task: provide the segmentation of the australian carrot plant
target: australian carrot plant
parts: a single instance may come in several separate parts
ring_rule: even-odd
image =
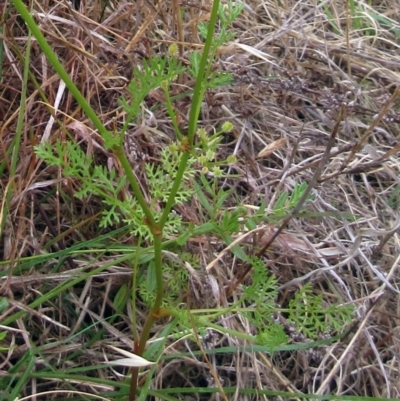
[[[222,160],[217,160],[216,154],[223,135],[232,130],[233,125],[228,121],[220,125],[219,129],[210,133],[199,123],[205,94],[208,89],[230,83],[230,74],[214,71],[213,61],[218,48],[233,38],[234,33],[228,28],[244,8],[237,2],[221,6],[219,0],[214,0],[208,23],[198,26],[203,42],[202,52],[191,52],[188,65],[183,65],[177,56],[178,50],[173,44],[166,56],[153,56],[134,67],[133,77],[128,87],[129,95],[119,100],[124,110],[124,119],[111,132],[97,115],[65,70],[21,0],[14,0],[14,4],[49,61],[90,121],[93,128],[101,137],[105,148],[117,160],[118,168],[100,165],[73,140],[45,142],[35,147],[36,155],[50,166],[59,166],[65,178],[78,181],[75,196],[81,199],[91,196],[100,198],[103,206],[100,226],[105,228],[123,224],[129,227],[129,232],[138,242],[133,259],[131,308],[133,312],[133,354],[151,359],[145,352],[156,319],[172,317],[176,325],[190,333],[191,325],[196,333],[206,328],[212,328],[273,350],[278,350],[288,339],[282,326],[274,321],[271,315],[277,309],[275,303],[278,287],[276,278],[268,273],[261,259],[249,257],[239,245],[231,247],[233,254],[250,265],[254,272],[251,283],[244,283],[242,296],[229,307],[191,311],[174,304],[174,297],[186,283],[185,270],[178,267],[179,274],[170,273],[172,266],[185,262],[181,260],[164,260],[168,246],[181,246],[192,236],[212,232],[228,246],[234,242],[233,236],[243,230],[251,230],[267,217],[264,204],[251,217],[244,208],[238,207],[234,210],[221,210],[231,191],[219,187],[219,179],[226,177],[226,166],[236,162],[233,154]],[[134,172],[124,146],[127,131],[141,116],[143,102],[152,91],[161,88],[164,94],[165,104],[176,137],[160,152],[159,161],[146,163],[144,170],[147,185],[145,190]],[[351,318],[351,311],[344,307],[323,314],[322,300],[318,298],[311,304],[310,287],[305,287],[285,312],[289,320],[312,339],[317,341],[319,333],[340,327]],[[184,128],[178,122],[178,117],[170,87],[184,74],[195,80],[187,124]],[[206,214],[207,222],[196,226],[183,223],[175,207],[189,200],[196,195]],[[256,336],[225,328],[214,322],[229,312],[242,313],[257,329]],[[305,190],[305,185],[296,186],[291,196],[282,194],[273,212],[275,218],[282,218],[295,207]],[[121,364],[132,367],[129,395],[130,401],[139,397],[138,382],[139,368],[147,361],[131,358],[131,362],[122,359]],[[148,304],[147,316],[139,333],[135,324],[137,294]],[[146,255],[147,271],[139,268],[142,255]],[[147,393],[143,392],[140,396],[143,400]]]
[[[175,204],[186,200],[191,194],[187,184],[193,173],[191,166],[195,160],[202,156],[205,163],[210,159],[211,145],[203,139],[203,149],[196,149],[196,137],[201,106],[205,92],[208,88],[228,82],[228,76],[211,72],[214,55],[219,46],[231,38],[228,27],[241,11],[242,7],[230,4],[228,9],[222,8],[218,0],[214,2],[209,23],[201,28],[201,32],[205,41],[202,53],[192,53],[191,58],[191,66],[187,69],[196,79],[190,111],[187,132],[182,133],[175,123],[177,139],[163,152],[161,167],[150,165],[146,171],[152,186],[150,190],[150,199],[146,199],[144,194],[129,162],[123,146],[125,133],[129,124],[138,117],[143,100],[155,88],[162,87],[166,93],[167,106],[172,122],[177,120],[169,94],[170,85],[185,70],[171,52],[170,57],[154,57],[137,67],[132,81],[129,87],[133,100],[121,100],[126,112],[126,119],[122,129],[118,133],[107,130],[66,72],[47,42],[22,1],[16,0],[15,5],[42,49],[57,72],[103,139],[105,147],[112,151],[125,173],[125,177],[117,177],[115,170],[100,166],[94,166],[90,157],[86,156],[78,146],[72,142],[52,144],[48,142],[36,147],[36,152],[47,164],[60,166],[65,177],[78,178],[82,184],[75,196],[82,198],[89,194],[100,196],[106,206],[101,223],[105,227],[121,220],[132,226],[132,233],[150,240],[153,248],[155,287],[155,295],[142,331],[134,341],[133,351],[138,355],[143,355],[152,326],[157,318],[171,314],[168,310],[162,308],[164,293],[164,286],[162,252],[164,235],[177,229],[179,225],[179,219],[171,211]],[[136,394],[138,368],[133,368],[129,400],[135,400]],[[119,200],[121,191],[128,184],[134,195],[123,201]],[[215,27],[218,19],[222,22],[220,31],[215,37]],[[168,181],[162,176],[168,174]]]

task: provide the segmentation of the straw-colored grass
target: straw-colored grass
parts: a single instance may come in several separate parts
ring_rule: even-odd
[[[307,394],[353,395],[382,398],[400,398],[399,365],[399,206],[400,6],[397,1],[279,0],[247,1],[240,17],[234,22],[235,40],[219,49],[213,68],[233,73],[234,84],[207,91],[200,123],[210,131],[226,120],[233,122],[235,131],[225,137],[218,157],[234,154],[238,161],[228,172],[236,175],[222,184],[235,190],[223,208],[243,206],[254,212],[263,201],[270,212],[283,191],[292,192],[296,184],[313,182],[312,198],[295,218],[291,219],[263,256],[267,270],[278,277],[280,289],[276,303],[286,308],[297,290],[310,281],[316,295],[322,294],[325,305],[344,303],[353,304],[357,311],[349,335],[328,345],[310,349],[269,353],[240,351],[247,343],[210,329],[207,334],[171,342],[148,385],[144,374],[140,384],[155,389],[182,388],[237,388],[237,393],[171,394],[169,399],[202,400],[232,400],[283,399],[287,397],[238,392],[243,388],[291,392],[296,400]],[[123,226],[106,229],[99,227],[101,200],[93,196],[81,201],[73,197],[79,183],[63,179],[61,170],[47,166],[33,153],[33,146],[46,141],[73,139],[98,163],[119,168],[113,156],[107,152],[82,111],[48,63],[34,39],[29,43],[27,28],[8,0],[0,4],[0,40],[3,48],[0,88],[0,200],[1,207],[0,278],[1,297],[9,303],[0,313],[0,331],[6,333],[0,355],[0,399],[10,399],[10,394],[28,399],[68,399],[123,399],[127,392],[124,369],[99,366],[114,354],[109,345],[132,348],[132,316],[122,289],[129,293],[132,260],[123,253],[137,242]],[[173,9],[178,2],[82,0],[77,11],[66,1],[32,1],[32,14],[66,70],[109,130],[124,124],[124,112],[117,99],[130,96],[127,87],[135,66],[153,55],[167,55],[169,45],[177,42],[183,64],[192,50],[201,48],[197,25],[208,18],[210,2],[180,2],[182,20],[179,24]],[[191,238],[183,251],[198,256],[199,272],[187,266],[189,279],[181,299],[191,308],[229,307],[241,293],[241,286],[231,287],[244,265],[211,236]],[[160,151],[174,136],[162,90],[154,90],[145,100],[142,119],[128,130],[125,146],[134,170],[145,188],[144,163],[159,160]],[[172,89],[181,124],[185,128],[194,82],[179,81]],[[242,239],[249,249],[261,250],[283,222],[276,220],[261,224],[252,238]],[[197,197],[178,209],[185,221],[204,222],[207,215]],[[253,326],[238,313],[219,323],[229,329],[251,334]],[[20,141],[16,135],[21,108],[20,99],[23,92],[27,95]],[[294,344],[310,341],[287,324],[286,329]],[[142,326],[147,308],[138,299],[137,331]],[[204,355],[199,350],[231,347],[229,353]],[[30,48],[29,77],[24,87],[26,49]],[[161,319],[153,331],[158,336],[168,324]],[[178,256],[171,252],[163,256],[174,264]],[[284,314],[275,318],[285,326]]]

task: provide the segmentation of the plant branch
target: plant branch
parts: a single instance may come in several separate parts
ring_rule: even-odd
[[[208,79],[209,68],[212,63],[212,58],[209,57],[212,47],[214,33],[218,15],[220,0],[215,0],[213,4],[206,40],[203,51],[195,84],[189,117],[189,123],[187,139],[187,148],[182,155],[177,174],[174,179],[174,183],[170,193],[160,221],[160,228],[164,227],[174,203],[176,195],[180,187],[182,178],[190,155],[190,151],[194,144],[194,137],[196,132],[198,119],[205,90],[204,81]],[[183,139],[182,144],[183,145],[185,141]]]
[[[60,62],[50,46],[47,42],[41,31],[29,12],[21,0],[13,0],[16,8],[36,39],[40,47],[55,70],[66,85],[68,89],[79,104],[87,116],[104,139],[109,141],[112,139],[112,135],[105,127],[94,111],[76,86]]]
[[[192,102],[189,117],[188,138],[190,144],[193,144],[200,110],[204,94],[204,80],[208,79],[206,73],[207,63],[211,64],[213,60],[209,58],[210,51],[212,46],[215,28],[218,16],[218,12],[220,0],[215,0],[211,11],[210,22],[209,21],[207,36],[202,55],[196,80]]]
[[[156,229],[157,224],[154,218],[153,213],[148,205],[136,178],[133,173],[132,168],[125,154],[123,147],[120,145],[116,145],[112,147],[112,151],[118,159],[126,175],[130,185],[135,195],[138,202],[144,213],[147,220],[146,224],[147,223],[150,228],[151,232]]]
[[[319,178],[321,177],[324,166],[327,164],[330,156],[330,151],[333,145],[343,117],[344,111],[344,107],[343,105],[339,112],[338,118],[330,136],[329,140],[322,158],[303,194],[291,213],[283,220],[279,227],[269,239],[260,251],[256,255],[257,257],[261,257],[297,213],[300,211],[311,192],[318,182]],[[242,270],[239,274],[235,281],[227,290],[227,299],[231,296],[235,290],[245,279],[253,266],[249,263],[246,263]]]

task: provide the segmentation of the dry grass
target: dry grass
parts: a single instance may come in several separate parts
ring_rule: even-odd
[[[201,122],[208,128],[219,126],[221,121],[232,120],[236,129],[221,148],[221,157],[234,153],[239,161],[231,170],[241,176],[228,182],[238,190],[229,203],[256,207],[262,199],[272,209],[281,190],[292,190],[296,183],[317,179],[307,214],[291,221],[264,256],[267,268],[280,278],[280,304],[286,305],[299,285],[312,280],[316,293],[322,293],[327,305],[343,300],[356,305],[357,317],[350,336],[332,345],[313,350],[278,353],[272,356],[260,353],[240,353],[210,358],[211,367],[200,356],[162,361],[153,380],[154,387],[208,387],[214,383],[213,371],[223,385],[288,391],[295,393],[340,394],[398,398],[400,394],[399,375],[399,237],[398,228],[400,88],[400,7],[397,1],[358,1],[355,16],[344,1],[329,0],[277,1],[247,1],[244,11],[234,25],[237,39],[219,51],[214,68],[232,72],[236,82],[230,86],[208,92]],[[130,349],[131,339],[129,310],[117,311],[121,315],[110,325],[107,319],[115,313],[115,294],[131,273],[127,262],[114,266],[112,254],[76,253],[69,259],[50,259],[39,265],[18,262],[23,258],[57,251],[108,234],[97,227],[102,203],[93,197],[82,203],[73,197],[77,183],[62,180],[61,171],[47,168],[32,152],[34,144],[72,136],[101,163],[114,163],[71,95],[64,89],[34,41],[32,49],[25,122],[16,173],[10,179],[11,151],[19,112],[27,29],[12,7],[9,15],[3,21],[4,58],[0,91],[0,160],[3,164],[0,188],[3,215],[6,190],[12,185],[12,197],[1,238],[0,253],[3,260],[0,286],[11,307],[0,320],[21,309],[28,313],[8,329],[8,339],[18,347],[0,355],[0,371],[10,372],[29,348],[41,347],[41,359],[35,361],[35,371],[47,363],[59,370],[103,362],[104,341]],[[111,0],[104,11],[102,1],[83,1],[79,12],[72,10],[66,1],[33,1],[34,17],[73,79],[109,130],[123,121],[125,115],[117,100],[129,95],[126,86],[135,65],[144,58],[166,53],[170,43],[177,42],[177,25],[169,2],[140,0],[136,3]],[[164,105],[162,92],[154,91],[146,99],[146,109],[155,106],[151,120],[148,115],[130,130],[125,142],[138,175],[142,170],[141,163],[158,158],[160,148],[174,136]],[[225,306],[231,301],[222,290],[241,268],[227,251],[216,265],[210,266],[221,248],[207,238],[188,244],[188,251],[199,253],[212,285],[210,291],[198,289],[195,307],[205,307],[208,303]],[[208,17],[209,2],[180,2],[184,14],[181,38],[182,61],[198,43],[197,22]],[[81,378],[69,383],[49,377],[30,380],[23,393],[27,395],[46,390],[55,392],[39,399],[56,399],[56,390],[82,390],[92,394],[106,390],[103,385],[85,384]],[[72,277],[110,262],[107,269],[34,310],[26,307],[37,297]],[[97,244],[135,244],[135,239],[124,232],[98,240]],[[203,214],[197,201],[180,210],[186,220],[198,222]],[[184,127],[191,98],[186,95],[175,102]],[[235,339],[213,333],[212,346],[243,345]],[[314,176],[338,122],[338,132],[319,177]],[[252,330],[243,319],[224,321],[225,327],[245,332]],[[255,246],[262,248],[279,225],[265,227]],[[120,380],[117,372],[98,369],[90,373],[104,379]],[[182,352],[197,345],[181,341],[167,352]],[[194,87],[189,80],[173,87],[176,95]],[[226,399],[239,400],[258,399],[262,396],[228,395]],[[82,333],[82,328],[101,321],[97,327]],[[210,399],[197,394],[188,399]]]

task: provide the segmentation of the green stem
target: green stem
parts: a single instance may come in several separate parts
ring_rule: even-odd
[[[143,327],[138,346],[134,348],[135,353],[141,356],[145,350],[146,344],[150,336],[151,329],[158,317],[164,294],[163,272],[162,265],[162,232],[158,235],[154,235],[154,266],[156,274],[156,285],[157,289],[156,298],[151,309],[150,310]],[[139,368],[133,368],[132,370],[130,392],[129,397],[129,401],[134,401],[136,398],[136,392],[138,380]]]
[[[2,235],[5,226],[12,195],[12,191],[14,187],[14,179],[17,167],[17,162],[19,158],[19,154],[23,129],[25,121],[26,91],[28,83],[29,68],[30,64],[31,41],[32,37],[31,32],[29,32],[24,61],[24,70],[19,113],[16,130],[16,134],[12,144],[13,147],[11,159],[11,164],[9,174],[9,181],[13,185],[8,186],[5,195],[5,203],[3,211],[3,217],[0,223],[0,236]]]
[[[217,22],[220,0],[215,0],[211,11],[210,22],[209,21],[207,36],[200,62],[199,68],[193,95],[192,104],[189,116],[188,138],[191,145],[194,141],[194,136],[196,132],[199,113],[200,113],[201,104],[203,100],[204,92],[204,80],[207,80],[206,72],[207,64],[212,65],[213,60],[209,58],[210,52],[212,45],[216,23]]]
[[[139,344],[137,351],[138,355],[142,355],[145,349],[147,341],[150,336],[150,332],[152,327],[154,323],[158,317],[159,313],[162,303],[164,292],[162,262],[162,245],[161,236],[155,236],[154,241],[155,259],[154,264],[156,273],[156,277],[157,289],[156,298],[143,327],[141,336]]]
[[[178,191],[190,156],[190,152],[194,144],[194,137],[196,132],[198,119],[205,91],[205,87],[204,83],[208,78],[213,59],[209,57],[211,51],[215,28],[218,16],[218,12],[220,0],[215,0],[213,4],[206,40],[201,58],[192,101],[189,117],[189,123],[187,139],[188,139],[188,150],[183,153],[174,182],[173,186],[170,193],[160,221],[160,227],[163,228],[168,218],[170,212],[175,202],[175,198]]]
[[[121,145],[117,145],[112,147],[113,154],[115,154],[124,170],[130,185],[135,195],[138,202],[144,213],[147,220],[147,223],[150,228],[152,233],[157,229],[157,224],[154,218],[153,213],[148,205],[136,178],[133,173],[132,168],[125,154],[123,147]]]
[[[13,0],[14,4],[16,8],[36,39],[43,52],[57,73],[64,82],[71,93],[95,127],[106,141],[107,145],[107,138],[110,142],[112,139],[112,135],[105,127],[94,111],[76,86],[56,56],[37,25],[29,12],[24,5],[22,0]]]
[[[168,113],[170,117],[176,134],[178,139],[182,141],[182,135],[178,126],[176,117],[176,113],[173,109],[172,103],[169,91],[169,89],[167,86],[163,87],[166,101],[166,105]]]
[[[136,300],[137,283],[138,277],[139,256],[139,252],[136,252],[135,257],[133,264],[133,269],[132,286],[131,291],[132,313],[132,327],[133,339],[134,343],[140,342],[139,341],[140,337],[138,332],[137,325],[137,318],[136,314],[137,312],[135,299]],[[142,239],[140,234],[139,237],[137,241],[138,245],[142,243]]]

